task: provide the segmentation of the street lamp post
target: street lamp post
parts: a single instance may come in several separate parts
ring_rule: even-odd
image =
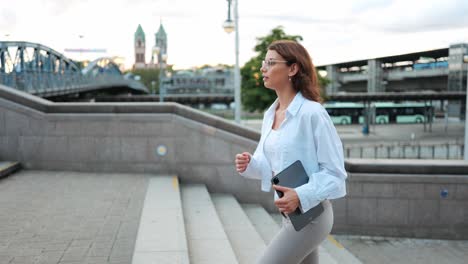
[[[165,88],[163,82],[164,72],[165,68],[165,64],[167,60],[167,54],[161,54],[159,60],[160,69],[159,74],[159,86],[160,98],[160,102],[163,102],[164,100],[165,92]]]
[[[241,97],[240,93],[241,85],[240,73],[239,64],[239,25],[238,20],[239,22],[238,11],[238,0],[228,0],[228,18],[223,25],[224,29],[228,34],[235,30],[235,57],[234,80],[234,90],[235,112],[235,122],[240,124],[241,116]],[[231,19],[230,14],[231,1],[234,1],[234,24]]]
[[[158,47],[153,47],[152,51],[153,55],[152,58],[154,64],[154,59],[155,57],[158,58],[158,65],[160,62],[159,58],[160,48]],[[153,90],[152,94],[155,94],[155,89],[153,86]],[[161,95],[160,97],[160,102],[161,100]],[[160,83],[158,84],[160,85]],[[160,86],[159,87],[160,90]]]
[[[83,46],[83,41],[84,35],[80,35],[82,34],[78,35],[78,36],[80,40],[79,56],[79,58],[81,61],[81,66],[84,67],[83,65],[83,61],[84,61],[82,56]]]
[[[465,126],[464,143],[464,160],[467,161],[468,161],[468,63],[466,64],[467,80],[466,92],[465,111]]]
[[[152,91],[151,89],[151,94],[155,95],[153,94],[155,94],[155,89],[156,81],[152,80],[154,81],[151,81],[151,87]]]
[[[162,65],[166,62],[167,58],[167,54],[161,54],[161,48],[156,46],[156,47],[153,48],[153,54],[158,58],[159,72],[159,101],[162,102],[164,101],[163,96],[164,98],[163,84],[162,80],[164,75],[163,72],[164,65]]]

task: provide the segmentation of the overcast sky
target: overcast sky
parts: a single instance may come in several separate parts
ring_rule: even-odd
[[[226,34],[221,26],[227,17],[227,0],[28,0],[0,0],[0,39],[36,42],[50,47],[74,59],[91,59],[103,56],[123,56],[129,68],[134,62],[133,39],[139,23],[146,33],[147,61],[151,58],[150,50],[155,43],[154,35],[158,30],[161,17],[168,36],[168,62],[178,68],[188,68],[205,64],[234,64],[234,33]],[[310,52],[315,64],[318,65],[448,47],[452,43],[468,42],[468,0],[324,0],[320,1],[304,0],[287,1],[283,0],[239,0],[240,65],[256,55],[253,50],[257,37],[264,36],[277,26],[283,26],[286,33],[301,35],[304,39],[302,43]],[[106,49],[108,53],[92,54],[67,53],[66,48]]]

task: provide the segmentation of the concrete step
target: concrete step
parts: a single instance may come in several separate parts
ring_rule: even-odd
[[[18,162],[4,161],[0,161],[0,178],[4,178],[20,169],[21,167],[20,163]]]
[[[279,226],[283,225],[282,224],[282,218],[283,218],[281,214],[279,213],[269,213],[272,218],[278,225]]]
[[[200,184],[190,184],[181,186],[182,201],[182,205],[186,229],[190,263],[193,264],[213,264],[224,263],[222,264],[238,263],[232,247],[222,225],[210,196],[205,186]]]
[[[322,246],[327,249],[327,250],[333,257],[338,263],[349,264],[362,264],[362,262],[350,252],[332,236],[330,234],[327,239],[322,243]]]
[[[273,238],[278,232],[280,230],[280,226],[278,224],[265,209],[261,205],[257,204],[241,204],[242,207],[252,223],[264,241],[267,246]]]
[[[185,230],[183,213],[178,180],[176,176],[169,177],[161,176],[150,178],[142,212],[133,257],[132,264],[150,264],[154,263],[181,264],[189,264],[189,256]]]
[[[235,197],[229,194],[211,194],[211,196],[221,221],[223,223],[224,229],[230,241],[239,263],[246,264],[255,263],[256,261],[264,250],[266,246],[264,241],[257,231],[240,205],[235,198]]]

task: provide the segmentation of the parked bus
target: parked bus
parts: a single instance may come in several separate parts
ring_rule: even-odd
[[[432,114],[433,108],[430,106],[423,103],[400,103],[382,102],[378,102],[373,104],[375,107],[375,121],[377,124],[392,123],[421,123],[429,121],[429,119],[425,117],[433,116]]]
[[[378,124],[395,123],[422,123],[429,120],[425,116],[432,116],[433,108],[423,103],[403,103],[381,102],[371,103],[371,109],[375,114],[374,122]],[[341,102],[336,103],[326,103],[324,106],[329,114],[334,124],[340,124],[344,125],[349,124],[360,124],[364,123],[365,105],[361,103]]]
[[[338,102],[336,103],[325,103],[324,106],[326,109],[334,124],[340,124],[344,125],[349,124],[357,124],[363,122],[364,104],[360,103],[344,102]]]

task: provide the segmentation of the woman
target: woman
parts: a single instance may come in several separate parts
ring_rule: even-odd
[[[298,207],[304,212],[321,203],[325,209],[320,216],[298,232],[296,232],[288,219],[283,219],[283,224],[280,232],[276,235],[258,261],[262,264],[282,263],[318,263],[318,247],[331,231],[333,223],[333,211],[329,199],[336,199],[346,195],[345,180],[347,176],[345,172],[342,145],[335,128],[328,114],[322,105],[319,90],[316,73],[309,54],[303,46],[293,41],[276,41],[269,46],[265,59],[262,63],[261,70],[265,87],[275,90],[278,98],[264,114],[260,141],[253,155],[247,152],[237,154],[235,158],[236,169],[243,177],[262,179],[262,190],[268,192],[271,188],[271,178],[297,160],[301,161],[309,177],[308,183],[293,189],[274,185],[275,190],[283,192],[283,198],[278,198],[275,191],[275,204],[279,211],[286,214],[295,211]]]

